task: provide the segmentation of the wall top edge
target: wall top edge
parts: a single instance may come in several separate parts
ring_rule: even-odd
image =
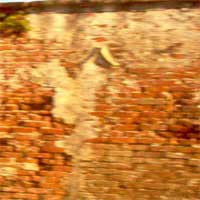
[[[27,5],[34,5],[38,6],[43,5],[60,5],[79,4],[87,6],[87,4],[93,4],[97,3],[102,4],[112,4],[131,3],[143,3],[158,2],[162,3],[167,2],[171,3],[178,2],[200,2],[200,0],[0,0],[0,7],[4,6],[8,6]]]
[[[32,8],[54,6],[76,6],[76,4],[79,8],[83,8],[89,6],[95,7],[95,5],[106,5],[113,4],[111,5],[130,4],[135,4],[133,3],[140,4],[152,3],[175,4],[190,3],[194,3],[200,5],[200,0],[12,0],[0,0],[0,10],[2,13],[4,7],[5,8],[10,8],[14,9],[21,8]]]

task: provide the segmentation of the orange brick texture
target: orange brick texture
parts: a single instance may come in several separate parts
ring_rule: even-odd
[[[33,34],[18,38],[0,38],[0,200],[155,200],[196,200],[200,199],[200,61],[200,51],[198,41],[200,34],[200,9],[191,3],[173,8],[162,3],[148,9],[149,4],[141,8],[132,6],[133,10],[121,9],[117,6],[117,12],[105,12],[96,11],[93,7],[85,8],[85,12],[80,13],[73,9],[60,7],[40,8],[40,12],[35,8],[37,23],[33,25]],[[96,91],[93,110],[89,110],[89,118],[85,121],[97,120],[96,127],[90,126],[91,131],[96,133],[94,137],[84,139],[78,156],[67,151],[68,145],[57,145],[57,141],[66,142],[66,138],[73,136],[81,122],[77,121],[73,124],[64,122],[52,114],[56,89],[47,83],[40,84],[30,80],[32,70],[45,63],[49,63],[53,59],[57,59],[72,79],[76,79],[81,72],[81,59],[87,57],[88,52],[94,47],[100,47],[106,44],[120,64],[118,67],[102,68],[108,76],[100,90]],[[55,16],[68,22],[72,30],[52,22]],[[79,175],[76,182],[75,178],[74,173]],[[66,29],[65,35],[59,32]]]

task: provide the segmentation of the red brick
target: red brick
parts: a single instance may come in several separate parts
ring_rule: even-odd
[[[64,153],[64,149],[62,148],[57,147],[52,145],[47,145],[42,147],[41,148],[41,152],[57,153]]]
[[[14,196],[16,199],[25,199],[34,200],[38,200],[38,195],[34,194],[22,193],[15,193]]]
[[[1,189],[5,192],[13,192],[18,193],[26,191],[25,190],[25,189],[21,187],[17,187],[11,186],[9,187],[4,187]]]
[[[72,171],[72,167],[67,166],[55,165],[54,167],[53,165],[53,170],[56,171],[67,172],[71,172]]]
[[[112,116],[115,117],[127,118],[130,117],[130,114],[125,111],[120,111],[118,112],[113,114]]]
[[[108,26],[107,24],[99,24],[95,25],[98,26],[102,28],[104,28]]]
[[[11,158],[21,157],[21,153],[17,152],[6,152],[5,150],[5,152],[1,152],[1,157],[5,157],[8,158],[6,157]],[[14,149],[12,148],[11,148],[12,150]],[[2,149],[0,150],[2,151]]]
[[[133,150],[136,151],[134,150],[139,151],[144,151],[149,150],[149,145],[139,145],[135,144],[132,146],[132,150]]]
[[[95,40],[97,42],[103,42],[107,41],[107,39],[103,37],[97,37],[92,39]]]
[[[62,63],[63,66],[67,68],[73,68],[77,67],[77,64],[73,62],[66,62]],[[52,95],[51,94],[51,96],[52,96]]]
[[[174,145],[178,144],[178,139],[176,138],[170,138],[169,140],[169,144],[173,144]]]
[[[47,127],[51,127],[51,123],[46,121],[37,121],[32,120],[28,121],[22,121],[21,123],[23,126],[36,128]]]
[[[6,133],[10,132],[11,128],[12,127],[4,126],[0,126],[0,132],[8,132]]]
[[[5,178],[2,176],[0,176],[0,185],[3,185],[4,181],[5,183]],[[1,162],[1,161],[0,160],[0,162]]]
[[[96,110],[99,111],[107,111],[111,109],[113,107],[111,105],[105,104],[99,104],[96,106]]]
[[[41,128],[40,131],[41,133],[46,134],[54,134],[57,135],[55,134],[61,135],[65,134],[65,133],[64,129],[60,128],[53,128],[43,127],[45,128]]]
[[[152,146],[154,145],[150,146],[150,151],[156,151],[157,152],[162,151],[160,152],[165,151],[163,152],[167,151],[165,152],[171,151],[172,151],[172,152],[176,150],[176,147],[171,145],[172,146],[166,145],[162,146],[158,145]]]
[[[122,124],[124,125],[119,125],[115,126],[115,129],[121,132],[132,131],[138,130],[137,129],[137,125],[133,124]]]
[[[182,59],[186,58],[186,55],[182,54],[177,54],[173,53],[172,55],[171,53],[171,57],[178,59]]]
[[[104,117],[106,114],[106,112],[102,111],[98,111],[94,112],[91,112],[91,114],[97,117]]]
[[[19,106],[15,104],[7,104],[5,105],[4,105],[6,110],[18,110],[19,108]]]
[[[48,188],[43,189],[45,188],[27,188],[28,193],[35,194],[47,194],[51,191],[48,190]]]
[[[52,200],[62,200],[63,199],[63,195],[44,195],[44,199],[47,200],[45,199]]]
[[[27,127],[12,127],[12,131],[16,133],[31,133],[37,130],[35,129],[37,128]]]
[[[33,158],[29,158],[31,157],[27,158],[18,158],[17,161],[21,163],[23,162],[30,163],[38,163],[38,160]]]
[[[152,139],[154,138],[137,138],[136,141],[138,144],[152,144],[154,140]]]
[[[0,158],[0,162],[1,164],[4,163],[9,163],[10,162],[10,158]]]
[[[35,152],[31,153],[30,151],[29,155],[30,157],[35,158],[48,158],[46,159],[52,158],[52,154],[48,153],[41,153],[37,152],[39,153],[33,153]]]
[[[53,177],[51,176],[64,177],[66,174],[66,172],[60,171],[50,171],[40,170],[39,174],[41,175],[39,176],[50,176]]]
[[[18,169],[17,174],[19,176],[29,176],[27,177],[31,176],[34,176],[35,175],[35,171],[26,170],[20,169]]]
[[[14,148],[12,147],[14,146],[9,146],[3,145],[5,146],[1,145],[0,148],[1,153],[2,152],[9,153],[7,152],[12,152]]]
[[[13,50],[13,46],[11,45],[0,45],[0,50]]]
[[[28,141],[32,140],[36,140],[34,139],[37,138],[32,135],[26,135],[22,134],[24,135],[20,134],[16,134],[15,137],[16,140],[19,141],[27,141],[28,144],[29,142]]]

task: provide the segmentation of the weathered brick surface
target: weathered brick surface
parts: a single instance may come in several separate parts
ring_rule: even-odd
[[[70,8],[57,7],[31,12],[28,16],[32,25],[32,30],[22,38],[0,38],[0,195],[0,199],[5,200],[24,199],[29,200],[84,200],[122,200],[147,200],[158,199],[195,200],[200,199],[200,126],[199,122],[200,112],[200,53],[198,41],[200,36],[200,9],[189,3],[172,7],[158,3],[153,6],[142,4],[135,7],[133,3],[129,9],[117,7],[117,12],[112,12],[112,7],[103,7],[105,12],[99,12],[98,8],[84,6],[84,12]],[[103,67],[85,59],[94,47],[102,47],[107,45],[113,56],[120,65],[115,67]],[[43,70],[49,63],[53,63],[47,71]],[[70,98],[74,102],[66,102],[65,97]],[[55,107],[59,111],[56,116],[53,111]],[[51,62],[55,59],[59,61],[59,67],[57,62]],[[69,119],[72,113],[74,120]],[[58,75],[52,76],[53,72]]]

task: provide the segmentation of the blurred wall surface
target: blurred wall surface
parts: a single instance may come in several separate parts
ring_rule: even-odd
[[[200,47],[199,43],[200,33],[200,9],[198,1],[113,1],[94,1],[65,1],[27,4],[20,7],[27,10],[27,17],[32,29],[22,36],[0,36],[0,199],[5,200],[158,200],[200,200]],[[7,9],[13,9],[10,3]]]

